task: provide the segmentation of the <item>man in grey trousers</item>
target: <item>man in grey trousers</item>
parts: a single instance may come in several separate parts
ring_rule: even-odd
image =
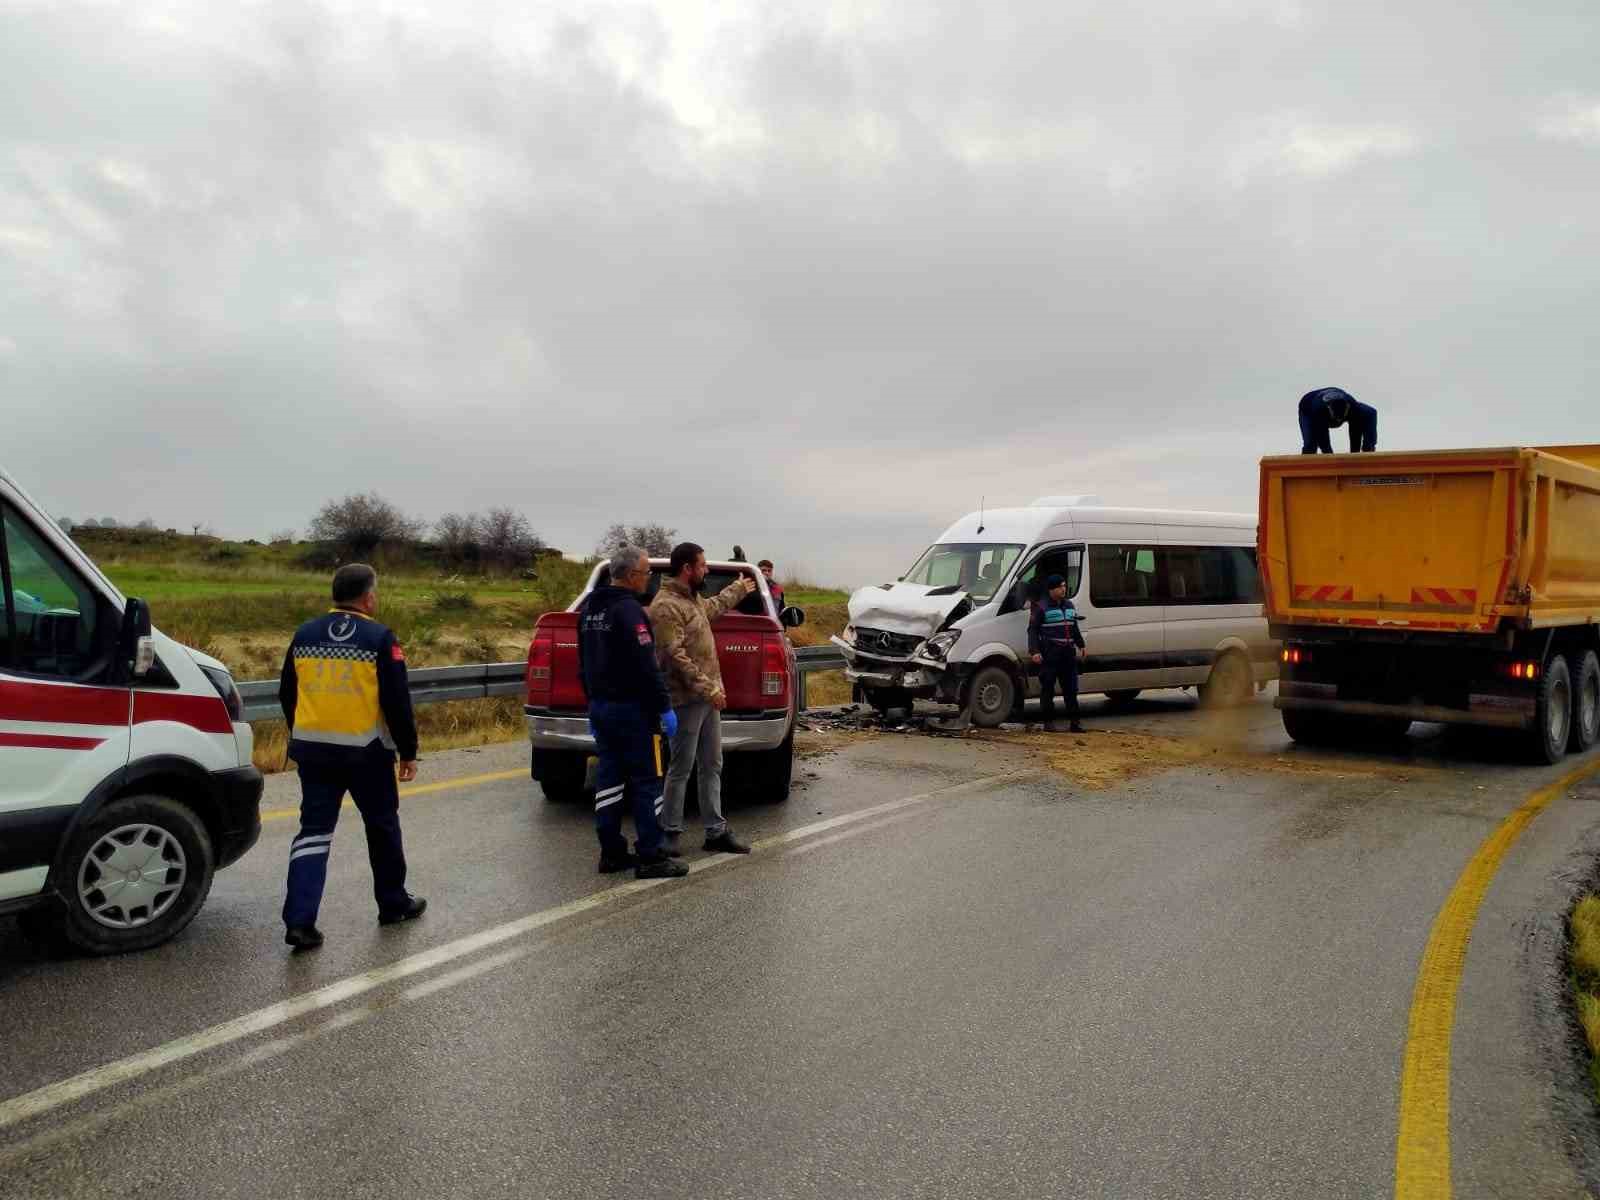
[[[747,854],[751,847],[737,840],[721,812],[722,757],[719,712],[727,705],[711,622],[756,590],[755,579],[743,576],[713,598],[699,597],[708,571],[702,547],[688,542],[673,548],[667,575],[649,609],[658,655],[679,726],[671,739],[671,762],[667,773],[660,822],[669,854],[679,847],[689,775],[699,765],[698,799],[705,832],[706,851]]]

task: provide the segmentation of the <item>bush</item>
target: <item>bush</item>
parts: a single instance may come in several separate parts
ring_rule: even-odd
[[[380,547],[400,547],[417,540],[422,530],[422,522],[404,514],[400,509],[374,492],[349,495],[323,505],[311,522],[309,532],[313,540],[330,544],[341,555],[351,559],[371,558]]]

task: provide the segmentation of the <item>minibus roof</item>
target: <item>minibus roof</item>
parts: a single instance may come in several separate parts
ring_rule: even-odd
[[[1031,545],[1054,526],[1070,522],[1091,522],[1097,524],[1138,524],[1173,527],[1235,528],[1254,533],[1258,520],[1257,514],[1228,513],[1181,510],[1074,506],[1068,507],[1028,506],[993,509],[968,514],[950,526],[936,539],[936,543],[1013,543]]]

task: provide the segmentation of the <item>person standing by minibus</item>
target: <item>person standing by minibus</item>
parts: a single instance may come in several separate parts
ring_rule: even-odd
[[[1066,581],[1060,574],[1053,574],[1046,580],[1046,594],[1033,606],[1029,622],[1028,637],[1031,660],[1039,669],[1042,720],[1048,729],[1054,726],[1054,691],[1059,680],[1071,732],[1083,732],[1078,701],[1078,670],[1080,658],[1087,652],[1075,609],[1066,596]]]

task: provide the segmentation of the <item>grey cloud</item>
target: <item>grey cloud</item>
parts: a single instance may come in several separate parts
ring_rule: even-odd
[[[930,535],[986,494],[992,504],[1091,489],[1133,503],[1250,508],[1256,455],[1293,448],[1293,401],[1307,388],[1335,382],[1380,405],[1386,446],[1600,439],[1584,388],[1593,373],[1600,151],[1580,115],[1600,103],[1592,4],[1551,0],[1536,18],[1497,5],[1252,3],[890,4],[828,25],[807,5],[709,9],[701,31],[675,6],[573,7],[564,14],[403,6],[389,19],[302,2],[257,11],[19,8],[1,14],[0,377],[7,412],[0,460],[59,510],[204,520],[243,536],[303,522],[326,495],[370,485],[421,514],[506,502],[524,509],[553,544],[584,550],[612,519],[659,519],[712,546],[740,541],[844,583],[897,574]]]

